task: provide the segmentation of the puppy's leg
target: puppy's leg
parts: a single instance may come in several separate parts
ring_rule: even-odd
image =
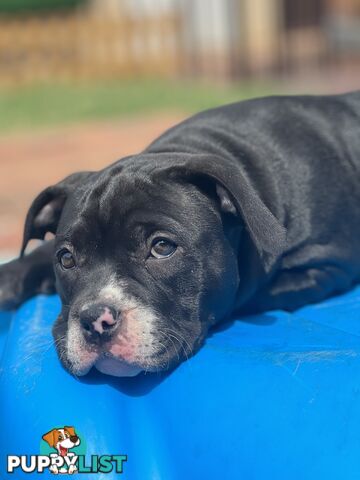
[[[52,240],[43,244],[28,255],[0,266],[0,309],[12,309],[17,307],[26,300],[40,293],[50,294],[55,292],[55,280],[52,263],[52,259],[54,246],[54,241]]]
[[[352,284],[351,277],[343,270],[337,266],[329,265],[325,265],[320,268],[293,269],[293,270],[280,272],[277,278],[274,279],[270,287],[259,293],[247,310],[255,313],[260,311],[278,309],[293,311],[311,303],[316,303],[322,301],[335,293],[340,293],[350,289]]]

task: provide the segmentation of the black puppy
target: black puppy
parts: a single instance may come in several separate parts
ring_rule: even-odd
[[[94,365],[101,371],[115,375],[133,375],[142,370],[156,371],[172,367],[200,347],[210,327],[230,315],[279,308],[291,310],[347,289],[360,278],[360,92],[337,96],[261,98],[206,111],[169,130],[142,153],[124,159],[99,172],[77,173],[42,192],[34,201],[27,216],[21,257],[0,269],[0,299],[3,306],[13,307],[38,292],[51,289],[54,279],[64,307],[53,328],[60,357],[67,370],[77,375],[85,374]],[[42,239],[48,231],[56,237],[27,256],[22,256],[29,239]]]

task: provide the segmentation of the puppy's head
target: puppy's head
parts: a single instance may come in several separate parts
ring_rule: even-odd
[[[215,159],[160,154],[128,158],[98,173],[77,174],[42,192],[31,207],[26,222],[23,249],[30,238],[42,238],[48,230],[56,234],[54,265],[58,291],[62,300],[62,312],[54,327],[57,348],[64,366],[75,375],[83,375],[93,366],[104,373],[121,376],[135,375],[141,371],[158,371],[172,367],[195,352],[202,343],[209,328],[231,311],[239,284],[238,251],[244,229],[249,233],[257,249],[268,263],[281,243],[283,233],[278,223],[239,172],[231,172],[232,166],[220,165]]]
[[[43,440],[47,442],[49,446],[57,449],[58,451],[72,448],[80,444],[80,440],[75,431],[74,427],[65,427],[58,429],[53,429],[42,436]]]

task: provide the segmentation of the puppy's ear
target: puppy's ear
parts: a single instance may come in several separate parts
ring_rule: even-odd
[[[50,431],[42,436],[42,439],[47,442],[50,447],[54,447],[56,445],[57,441],[57,436],[58,432],[57,429],[54,429]]]
[[[286,249],[286,231],[284,227],[263,201],[255,187],[240,166],[226,159],[197,155],[190,158],[182,165],[177,162],[172,168],[183,172],[189,179],[204,176],[215,184],[221,210],[241,217],[246,228],[261,257],[265,270],[269,271],[280,254]]]
[[[31,239],[43,239],[48,231],[55,234],[61,215],[62,211],[69,194],[90,176],[93,172],[80,172],[67,177],[56,185],[48,187],[37,196],[33,202],[27,214],[24,230],[23,239],[20,256],[23,256],[25,250],[28,243]]]

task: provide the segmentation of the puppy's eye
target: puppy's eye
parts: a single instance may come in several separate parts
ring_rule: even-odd
[[[75,267],[75,260],[73,255],[68,249],[64,249],[60,251],[58,255],[58,259],[61,265],[64,269],[70,269]]]
[[[165,258],[169,257],[175,252],[177,247],[175,243],[167,239],[163,238],[155,238],[152,244],[151,253],[153,257],[161,259],[161,258]]]

